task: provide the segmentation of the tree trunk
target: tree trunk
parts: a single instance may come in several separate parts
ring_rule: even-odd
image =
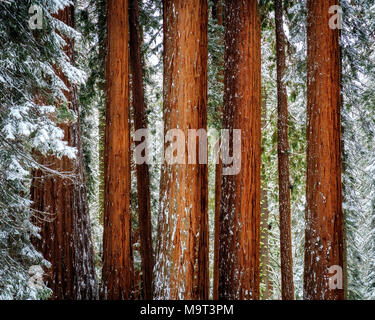
[[[262,243],[260,257],[261,255],[261,273],[263,274],[263,278],[265,289],[262,298],[264,300],[269,300],[272,296],[272,285],[270,277],[270,270],[269,266],[270,262],[269,247],[269,226],[268,222],[269,216],[268,204],[267,191],[261,187],[261,223],[260,221],[261,229],[261,241]]]
[[[162,169],[161,198],[158,232],[158,244],[156,257],[155,294],[156,298],[175,299],[208,299],[209,280],[208,235],[208,177],[207,164],[165,164]],[[165,133],[170,129],[181,129],[187,138],[188,129],[207,129],[207,27],[208,21],[206,0],[169,0],[164,2],[164,111]],[[170,143],[165,143],[166,149]]]
[[[39,170],[34,173],[31,194],[33,209],[50,214],[43,220],[39,220],[35,223],[41,228],[41,238],[34,241],[36,249],[42,253],[45,259],[52,263],[47,278],[47,283],[53,292],[51,299],[67,299],[71,300],[84,299],[97,299],[97,289],[89,212],[85,183],[83,157],[79,119],[74,123],[64,123],[59,125],[64,132],[64,140],[68,142],[68,145],[77,148],[78,152],[75,159],[50,157],[42,159],[42,163],[50,168],[60,172],[68,172],[74,175],[70,178],[61,176],[51,176]],[[71,84],[58,69],[61,78],[69,90],[65,94],[71,109],[79,116],[77,88]],[[70,26],[74,28],[74,7],[70,6],[58,12],[57,18]],[[74,64],[74,40],[66,39],[67,45],[64,49],[69,57],[72,64]]]
[[[215,166],[215,225],[214,246],[213,287],[213,299],[218,301],[219,297],[219,259],[220,237],[220,207],[221,199],[222,177],[222,163],[219,157],[219,162]],[[223,15],[222,0],[214,0],[212,7],[212,17],[216,20],[218,25],[223,25]],[[220,64],[220,67],[223,67],[223,62],[221,58],[220,61],[215,62]],[[219,76],[217,80],[223,83],[223,77]],[[222,106],[220,106],[220,115],[222,120]],[[220,76],[224,75],[222,72],[223,68],[221,68]],[[220,147],[220,140],[219,145]]]
[[[213,0],[212,9],[212,18],[216,20],[218,25],[223,25],[223,11],[222,0]]]
[[[132,260],[131,237],[130,188],[130,150],[129,105],[129,78],[128,65],[129,61],[128,46],[129,37],[128,30],[128,0],[107,0],[107,51],[106,74],[107,95],[106,108],[105,149],[105,179],[104,212],[103,259],[102,282],[102,298],[107,299],[130,299],[132,290]]]
[[[339,31],[330,29],[329,22],[331,15],[329,11],[330,6],[338,4],[336,0],[307,0],[307,7],[307,165],[307,197],[305,244],[304,299],[320,299],[335,300],[344,298],[344,290],[329,288],[329,278],[334,272],[330,267],[336,268],[337,272],[336,276],[340,280],[340,268],[343,269],[343,228],[342,205],[341,164],[340,79]]]
[[[275,0],[276,45],[277,65],[277,84],[278,106],[278,161],[279,193],[280,239],[281,268],[282,286],[282,300],[294,300],[293,267],[292,250],[291,227],[290,185],[289,178],[289,152],[288,129],[288,115],[287,94],[284,78],[286,69],[285,52],[285,38],[283,28],[283,7],[282,0]]]
[[[262,298],[264,300],[269,300],[272,296],[272,285],[270,273],[270,266],[269,268],[270,260],[269,235],[270,225],[268,224],[269,216],[268,202],[267,185],[267,180],[262,187],[261,184],[261,219],[260,223],[261,231],[261,250],[260,254],[261,264],[261,273],[263,276],[263,280],[265,288]],[[268,95],[266,90],[263,90],[262,103],[262,132],[266,128],[267,122],[267,101]],[[266,169],[263,162],[261,171],[262,176]]]
[[[104,173],[105,143],[106,101],[105,94],[101,98],[99,106],[99,129],[99,174],[99,221],[103,226],[104,222],[104,205],[105,183]],[[106,52],[107,48],[106,47],[107,43],[106,39],[107,5],[107,0],[98,0],[96,3],[96,9],[98,12],[98,19],[97,23],[98,33],[98,50],[100,59],[99,63],[101,72],[103,73],[103,77],[100,82],[101,85],[100,90],[105,93],[105,83],[104,74],[105,76]]]
[[[220,218],[221,222],[219,263],[220,267],[219,292],[220,299],[259,299],[260,267],[260,184],[261,154],[261,79],[260,22],[256,0],[235,1],[226,0],[225,45],[224,107],[223,124],[223,129],[241,129],[241,153],[233,156],[241,156],[241,172],[236,175],[223,175],[222,184],[222,194]],[[230,154],[234,151],[230,148]]]
[[[140,236],[141,244],[142,269],[143,289],[144,298],[148,300],[152,299],[153,263],[152,231],[151,222],[150,195],[150,181],[148,164],[145,163],[140,165],[136,164],[137,184],[137,190],[139,217]],[[130,46],[130,57],[132,72],[132,92],[134,111],[134,118],[135,130],[147,128],[145,109],[145,105],[143,81],[143,69],[141,59],[141,42],[139,21],[138,6],[137,0],[130,0],[129,5]],[[137,146],[140,142],[136,142]]]
[[[219,300],[219,271],[220,267],[219,262],[220,237],[220,207],[221,199],[222,177],[222,163],[219,158],[219,163],[216,164],[215,169],[215,227],[214,250],[214,257],[213,290],[213,300]]]

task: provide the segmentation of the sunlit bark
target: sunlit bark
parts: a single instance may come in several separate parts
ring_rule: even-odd
[[[330,300],[343,299],[344,295],[344,290],[329,288],[330,267],[337,266],[343,268],[343,227],[342,204],[341,165],[340,82],[340,66],[339,29],[330,29],[329,20],[333,16],[329,12],[329,7],[338,3],[334,0],[307,0],[307,7],[307,147],[307,203],[306,218],[305,251],[304,299],[326,299]]]
[[[129,121],[129,73],[128,66],[129,62],[128,45],[129,38],[128,17],[128,0],[107,0],[107,46],[106,79],[107,92],[106,113],[104,174],[105,178],[104,211],[103,258],[102,283],[102,298],[107,299],[130,299],[133,285],[132,274],[131,223],[130,200],[130,144]]]
[[[260,22],[256,0],[234,1],[226,0],[225,41],[224,109],[223,114],[223,129],[241,129],[241,154],[234,154],[234,156],[241,156],[241,172],[237,175],[223,175],[222,182],[220,222],[220,243],[219,264],[220,268],[219,285],[219,299],[259,299],[260,265],[260,181],[261,155],[261,72],[260,39]]]
[[[162,171],[161,196],[161,206],[159,215],[158,242],[156,255],[155,296],[159,298],[180,299],[207,299],[209,286],[208,259],[208,180],[206,164],[164,164]],[[165,0],[164,6],[164,110],[165,132],[170,129],[180,128],[188,138],[187,129],[206,129],[207,124],[207,0]]]

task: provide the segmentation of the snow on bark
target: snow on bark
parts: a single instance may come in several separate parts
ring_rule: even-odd
[[[64,133],[64,140],[68,142],[68,145],[77,149],[77,154],[75,158],[69,158],[65,156],[61,158],[39,156],[43,164],[50,169],[65,173],[70,173],[71,177],[57,176],[52,176],[40,170],[34,171],[31,193],[31,197],[33,201],[33,208],[39,212],[49,213],[48,218],[39,219],[35,222],[41,229],[41,238],[35,240],[35,246],[51,264],[47,280],[48,286],[53,290],[52,299],[97,299],[97,289],[90,221],[84,174],[84,168],[79,120],[74,122],[65,122],[59,125]],[[62,72],[60,76],[68,89],[65,93],[66,99],[69,103],[71,111],[79,116],[77,89]],[[69,26],[74,27],[74,7],[70,6],[57,13],[57,18]],[[74,40],[66,40],[65,51],[70,60],[74,64]]]
[[[338,4],[336,0],[307,0],[307,7],[307,164],[307,182],[306,199],[307,203],[306,216],[305,249],[304,299],[322,299],[335,300],[344,298],[344,290],[329,288],[329,279],[330,275],[329,268],[336,266],[344,268],[343,253],[343,226],[342,203],[341,168],[341,134],[340,111],[341,100],[340,93],[340,62],[339,29],[330,29],[329,24],[330,15],[329,10],[330,6]]]
[[[226,7],[224,100],[223,129],[241,129],[241,172],[237,175],[223,176],[222,183],[220,220],[220,240],[219,263],[220,267],[219,284],[219,299],[259,299],[260,267],[260,204],[261,120],[261,87],[260,22],[256,0],[232,1],[225,1]]]
[[[208,176],[206,164],[176,164],[170,165],[164,164],[162,170],[160,200],[160,211],[158,225],[158,233],[155,272],[155,299],[207,299],[209,286],[208,231]],[[184,131],[185,137],[188,137],[188,129],[207,129],[207,0],[186,1],[180,0],[172,0],[164,2],[164,115],[165,131],[178,128]],[[169,145],[165,144],[165,150]]]

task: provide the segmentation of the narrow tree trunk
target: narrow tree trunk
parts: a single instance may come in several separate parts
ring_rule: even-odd
[[[219,25],[223,25],[223,8],[222,1],[224,0],[213,0],[212,11],[212,18],[217,20],[217,24]]]
[[[343,228],[342,205],[341,164],[340,81],[340,64],[339,33],[338,29],[331,30],[328,23],[331,16],[329,12],[329,7],[338,3],[334,0],[307,0],[307,7],[307,144],[307,197],[305,248],[304,299],[320,299],[335,300],[344,298],[344,290],[329,288],[329,277],[337,271],[336,277],[340,280],[340,269],[344,268],[343,253]],[[331,275],[330,267],[336,268]]]
[[[261,185],[261,219],[260,223],[261,231],[261,251],[260,255],[261,263],[261,273],[263,276],[263,281],[265,286],[265,290],[262,297],[263,300],[266,300],[272,297],[272,284],[270,274],[270,269],[269,265],[270,263],[269,240],[269,226],[268,222],[269,218],[268,199],[267,190],[267,180],[264,186]],[[263,90],[262,103],[262,132],[266,128],[267,122],[267,100],[268,96],[266,90]],[[263,176],[265,170],[265,165],[263,162],[261,171]]]
[[[214,276],[213,283],[213,300],[219,300],[219,271],[220,267],[219,262],[220,235],[220,207],[221,199],[222,177],[222,163],[219,158],[219,163],[216,164],[215,171],[215,227],[214,250],[214,269],[213,278]]]
[[[269,265],[270,261],[269,250],[269,226],[268,222],[269,214],[268,206],[267,191],[261,188],[261,237],[262,246],[261,247],[261,272],[263,275],[263,279],[265,287],[265,291],[264,291],[262,299],[266,300],[272,297],[272,286],[270,276],[270,270]]]
[[[186,164],[165,164],[162,170],[161,197],[161,203],[158,232],[158,243],[156,259],[155,294],[156,298],[177,299],[208,299],[209,277],[208,268],[209,264],[208,251],[208,177],[207,164],[188,164],[185,156]],[[164,5],[164,110],[165,133],[170,129],[182,129],[187,140],[189,129],[207,129],[207,27],[208,21],[206,0],[165,0]]]
[[[105,102],[107,101],[102,95],[100,100],[99,109],[99,177],[99,221],[103,226],[104,220],[104,195],[105,191],[104,180],[105,180],[104,175],[105,141],[105,129],[106,115],[105,117],[106,109]],[[96,3],[96,9],[98,12],[98,19],[97,23],[98,35],[98,49],[100,60],[99,62],[100,66],[100,72],[102,72],[103,76],[101,79],[100,86],[101,84],[100,90],[105,91],[105,81],[104,77],[105,73],[106,45],[106,32],[107,10],[107,0],[97,0]]]
[[[220,218],[221,222],[219,263],[220,267],[219,294],[220,299],[259,299],[260,267],[260,174],[261,162],[261,67],[260,44],[260,22],[256,0],[233,1],[227,0],[226,5],[225,58],[225,79],[223,129],[241,129],[241,153],[233,156],[241,156],[241,172],[236,175],[223,175],[222,184],[222,194]],[[234,151],[230,149],[230,154]]]
[[[214,246],[213,287],[213,299],[218,301],[219,297],[219,259],[220,237],[220,207],[221,199],[222,177],[222,162],[219,157],[219,163],[216,164],[215,169],[215,225]],[[214,0],[212,8],[212,14],[213,18],[217,20],[218,25],[223,25],[223,17],[222,0]],[[221,71],[217,81],[223,82],[222,71]],[[222,68],[223,66],[223,62],[221,58],[220,60],[215,63],[219,63]],[[220,106],[220,121],[222,118],[222,106]],[[220,140],[219,145],[220,147]]]
[[[142,268],[143,290],[143,297],[148,300],[152,299],[153,263],[152,231],[151,222],[150,195],[150,182],[148,165],[145,163],[140,165],[136,165],[137,175],[137,192],[139,216],[140,237],[141,245]],[[145,106],[143,80],[143,72],[141,58],[141,43],[138,8],[138,4],[137,0],[130,0],[129,5],[130,46],[130,57],[132,72],[132,92],[134,111],[134,118],[135,130],[147,128],[145,110]],[[136,142],[137,146],[140,142]]]
[[[91,230],[84,174],[84,168],[79,119],[74,123],[66,123],[59,125],[64,132],[64,140],[68,142],[68,145],[77,148],[78,152],[75,159],[50,157],[42,159],[43,163],[52,169],[62,172],[69,172],[73,174],[72,178],[48,175],[40,170],[34,172],[31,194],[33,202],[33,208],[41,212],[46,212],[50,215],[44,220],[38,220],[37,224],[41,229],[41,238],[35,240],[35,246],[51,264],[47,279],[47,283],[53,292],[51,299],[97,299],[97,293],[94,257],[91,235]],[[79,116],[77,89],[61,74],[61,78],[69,89],[65,94],[71,109]],[[74,28],[74,7],[72,6],[64,9],[57,14],[57,18]],[[69,57],[72,64],[74,64],[74,44],[73,40],[66,39],[68,45],[64,49]]]
[[[286,69],[285,52],[285,38],[283,28],[283,7],[282,0],[275,0],[276,45],[277,65],[277,84],[278,106],[278,166],[279,188],[280,243],[281,262],[282,296],[282,300],[294,300],[293,267],[292,250],[291,227],[290,187],[289,176],[289,152],[288,129],[288,115],[287,94],[284,78]]]
[[[107,55],[106,72],[107,90],[106,113],[105,144],[105,177],[103,255],[102,286],[102,298],[107,299],[130,299],[132,290],[132,265],[131,232],[130,191],[130,149],[129,114],[128,43],[129,39],[128,30],[128,0],[107,0]]]

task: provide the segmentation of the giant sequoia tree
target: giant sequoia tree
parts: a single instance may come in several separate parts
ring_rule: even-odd
[[[40,161],[51,170],[71,174],[67,176],[61,175],[55,176],[46,171],[38,170],[34,172],[31,194],[34,209],[41,213],[45,212],[49,214],[35,222],[41,228],[40,239],[35,240],[35,246],[51,264],[51,268],[47,278],[47,284],[53,290],[52,299],[97,299],[96,281],[87,197],[85,186],[83,159],[79,121],[74,122],[66,121],[59,125],[64,132],[64,137],[69,146],[77,148],[77,154],[75,159],[51,157],[46,158],[41,157]],[[58,71],[68,90],[65,94],[70,110],[79,115],[77,92],[76,86],[72,85],[59,69]],[[57,18],[69,26],[74,27],[74,7],[71,6],[59,11]],[[65,49],[67,55],[71,62],[74,63],[74,44],[72,39],[66,39],[67,43]]]
[[[130,188],[130,144],[129,121],[129,60],[128,45],[129,37],[128,0],[107,0],[107,41],[106,84],[107,88],[106,113],[104,173],[105,181],[104,208],[103,262],[102,279],[102,298],[107,299],[130,299],[132,290],[132,260],[131,237]]]
[[[330,28],[329,21],[331,17],[329,10],[330,6],[338,4],[336,0],[307,0],[307,7],[307,144],[307,197],[305,249],[304,298],[309,299],[343,299],[345,290],[330,288],[328,278],[343,269],[343,227],[341,177],[341,136],[340,113],[340,63],[339,30]],[[334,275],[340,277],[340,273]]]
[[[260,254],[260,192],[261,126],[261,67],[260,44],[260,22],[256,0],[235,1],[227,0],[226,5],[224,98],[223,129],[241,129],[241,154],[233,154],[234,157],[241,156],[241,171],[236,175],[223,175],[222,184],[220,222],[220,239],[219,262],[220,269],[219,280],[219,299],[259,299],[260,268],[259,264]]]
[[[293,268],[292,251],[291,226],[290,188],[289,175],[289,150],[288,127],[288,110],[286,86],[284,80],[286,70],[285,43],[285,37],[283,27],[283,7],[282,0],[275,0],[275,21],[277,68],[277,84],[278,106],[278,155],[279,199],[280,231],[281,274],[282,278],[282,298],[290,300],[294,298]]]
[[[188,160],[185,156],[186,164],[171,164],[165,163],[162,170],[162,178],[160,195],[161,203],[159,220],[156,259],[155,292],[156,298],[182,299],[207,299],[209,285],[208,262],[208,225],[207,164],[187,164]],[[182,0],[167,0],[163,2],[164,28],[164,111],[165,133],[170,129],[182,129],[187,140],[188,134],[188,129],[206,129],[207,121],[207,0],[186,1]],[[171,144],[165,143],[166,149]]]

